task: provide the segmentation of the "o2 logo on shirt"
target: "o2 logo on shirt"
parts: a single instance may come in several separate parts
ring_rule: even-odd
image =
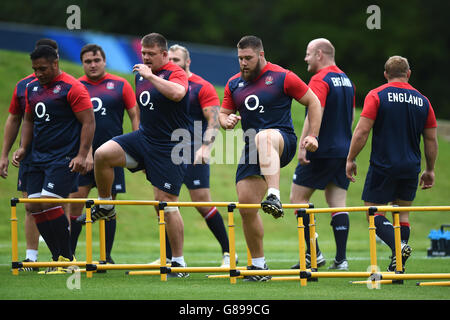
[[[139,101],[143,107],[149,106],[149,110],[154,110],[154,107],[153,102],[150,102],[150,95],[149,91],[143,91],[139,96]]]
[[[46,114],[46,105],[42,102],[38,102],[35,106],[35,113],[38,118],[43,119],[45,120],[43,121],[49,122],[50,120],[50,116],[47,112]]]
[[[94,112],[98,112],[101,111],[100,115],[106,115],[106,109],[107,108],[103,107],[103,103],[101,99],[97,97],[92,97],[91,100],[92,103],[94,108],[93,107]]]
[[[264,106],[260,105],[259,103],[259,99],[257,95],[252,94],[252,95],[247,96],[244,102],[245,105],[248,110],[253,111],[258,109],[259,107],[259,113],[264,113]]]

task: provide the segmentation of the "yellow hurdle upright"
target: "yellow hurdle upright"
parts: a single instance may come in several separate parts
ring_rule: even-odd
[[[11,225],[11,230],[12,262],[12,274],[14,275],[18,275],[19,273],[18,269],[14,266],[19,262],[18,257],[18,233],[17,222],[18,222],[16,210],[17,199],[12,199],[11,202],[11,215],[10,219]]]
[[[247,270],[236,265],[235,224],[233,213],[235,209],[244,208],[260,208],[261,204],[242,204],[234,202],[173,202],[122,200],[68,199],[23,199],[13,198],[11,202],[11,215],[10,220],[11,224],[12,274],[17,276],[19,267],[23,266],[32,267],[41,265],[52,266],[60,266],[62,262],[22,263],[18,261],[18,240],[16,203],[44,202],[53,203],[71,203],[82,202],[86,204],[86,261],[72,263],[79,266],[86,265],[86,277],[91,278],[94,271],[98,270],[141,269],[152,269],[159,267],[159,271],[150,271],[149,274],[159,274],[162,282],[167,280],[167,273],[172,271],[166,264],[166,236],[164,208],[168,206],[189,207],[209,206],[228,207],[228,219],[230,254],[230,268],[210,267],[172,268],[173,272],[229,272],[230,283],[234,284],[238,278],[247,275],[295,275],[300,281],[301,286],[306,286],[308,278],[339,278],[360,277],[369,278],[373,286],[381,280],[386,282],[391,281],[419,279],[450,279],[450,274],[446,273],[440,274],[403,274],[401,260],[401,246],[399,216],[399,212],[408,211],[450,211],[450,206],[416,207],[400,207],[390,206],[368,207],[318,208],[313,208],[311,204],[284,204],[283,208],[301,209],[306,213],[310,214],[310,226],[314,232],[310,238],[311,252],[311,267],[317,267],[317,259],[315,247],[315,226],[314,213],[329,213],[333,211],[361,212],[368,212],[369,222],[370,257],[371,268],[369,272],[318,272],[313,268],[307,271],[305,252],[304,226],[302,217],[297,217],[297,225],[299,245],[299,254],[300,270]],[[103,265],[92,261],[92,224],[91,207],[95,204],[135,205],[148,205],[157,206],[159,214],[160,266],[140,265],[133,264],[123,265]],[[374,217],[376,211],[383,212],[393,212],[394,222],[397,268],[395,273],[379,272],[377,267],[376,244],[376,232]],[[100,239],[101,259],[105,259],[104,239]],[[104,238],[104,231],[100,222],[100,235]],[[248,250],[248,264],[251,265],[251,255]],[[448,285],[448,282],[436,282],[436,285]],[[422,286],[428,283],[421,283]]]

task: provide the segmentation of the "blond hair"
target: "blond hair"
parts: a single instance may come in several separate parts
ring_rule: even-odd
[[[406,58],[399,56],[391,56],[386,62],[384,67],[386,74],[390,79],[395,78],[402,78],[407,77],[407,74],[410,69],[408,61]]]
[[[175,52],[175,51],[179,50],[183,53],[185,61],[191,60],[190,59],[190,55],[188,49],[185,47],[177,44],[173,44],[169,49],[169,51]]]

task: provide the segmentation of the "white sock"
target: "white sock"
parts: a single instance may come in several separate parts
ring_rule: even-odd
[[[257,267],[260,268],[264,268],[265,262],[265,257],[262,257],[258,258],[254,258],[250,259],[252,260],[252,265]]]
[[[31,249],[27,249],[26,252],[26,259],[29,259],[33,261],[37,261],[38,257],[38,250]]]
[[[176,257],[173,256],[171,260],[172,262],[176,262],[181,265],[181,266],[186,267],[186,264],[184,260],[184,256]]]
[[[109,210],[113,208],[114,206],[110,204],[102,204],[98,206],[107,210]],[[98,200],[112,200],[112,196],[108,196],[110,197],[101,198],[103,197],[98,197]]]
[[[273,194],[280,200],[280,190],[279,190],[275,188],[269,188],[268,191],[268,195]]]

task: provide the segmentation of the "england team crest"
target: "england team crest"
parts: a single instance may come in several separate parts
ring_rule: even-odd
[[[265,84],[268,85],[274,84],[273,83],[273,77],[271,76],[267,76],[265,80]]]
[[[54,94],[58,94],[61,90],[61,86],[60,85],[56,85],[53,91]]]
[[[114,88],[114,83],[113,82],[109,82],[106,84],[106,88],[109,90],[113,90]]]

